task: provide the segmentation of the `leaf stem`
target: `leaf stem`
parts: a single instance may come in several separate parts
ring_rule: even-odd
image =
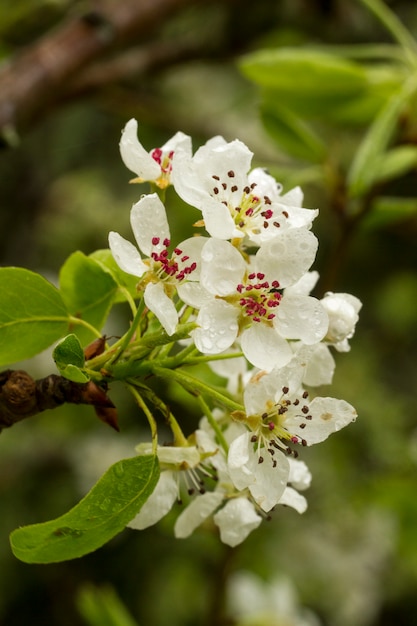
[[[129,383],[127,383],[128,388],[134,397],[138,405],[144,412],[150,426],[151,431],[152,443],[152,452],[155,456],[157,452],[157,441],[158,443],[157,434],[157,427],[156,422],[152,414],[139,392],[136,385]]]
[[[74,316],[70,315],[69,318],[71,324],[82,326],[86,328],[92,332],[97,338],[101,338],[103,336],[102,335],[101,331],[96,328],[84,319]]]

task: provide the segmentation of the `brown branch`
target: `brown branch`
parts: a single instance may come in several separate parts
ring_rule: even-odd
[[[126,45],[134,38],[148,33],[170,15],[187,5],[204,0],[104,0],[96,3],[95,11],[76,18],[72,18],[28,48],[0,68],[0,130],[7,144],[7,137],[14,132],[19,132],[31,126],[44,110],[56,102],[71,78],[117,46]]]
[[[92,405],[101,420],[118,430],[117,413],[114,405],[103,389],[91,381],[84,383],[76,383],[57,375],[51,375],[35,381],[27,372],[20,370],[7,370],[0,373],[0,430],[11,426],[20,421],[49,409],[53,409],[66,403]]]
[[[113,83],[122,81],[133,77],[137,79],[165,67],[182,62],[203,58],[207,57],[207,49],[202,50],[193,45],[181,42],[156,42],[140,48],[134,48],[120,54],[113,58],[102,60],[92,64],[79,73],[69,83],[63,96],[65,100],[77,98],[94,92]]]

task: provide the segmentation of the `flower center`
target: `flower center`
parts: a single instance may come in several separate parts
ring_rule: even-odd
[[[211,193],[228,208],[237,228],[243,232],[249,232],[253,234],[259,234],[264,230],[272,227],[276,229],[280,228],[283,220],[286,220],[289,216],[288,212],[284,210],[278,215],[273,206],[272,200],[266,195],[262,196],[256,193],[257,183],[254,182],[241,188],[235,183],[235,172],[229,169],[226,180],[215,174],[211,176],[215,182]]]
[[[160,165],[161,171],[161,175],[155,182],[157,186],[163,189],[170,185],[170,177],[172,170],[172,161],[174,154],[173,150],[165,152],[160,148],[155,148],[150,153],[151,157]]]
[[[180,248],[176,247],[170,256],[168,249],[170,245],[170,240],[166,238],[162,241],[163,246],[161,249],[159,237],[152,237],[152,244],[159,248],[151,253],[152,265],[152,270],[155,276],[160,280],[167,282],[181,282],[196,270],[197,266],[196,261],[190,261],[190,257],[184,253]]]
[[[257,445],[258,453],[258,462],[261,463],[264,461],[263,453],[267,452],[271,457],[273,466],[277,466],[277,461],[273,458],[277,449],[283,451],[287,454],[298,458],[298,452],[292,449],[289,444],[300,444],[303,446],[307,446],[307,441],[298,435],[292,434],[287,428],[285,423],[289,416],[304,419],[298,427],[304,429],[312,418],[308,404],[308,392],[304,391],[301,396],[295,395],[289,397],[289,387],[283,387],[281,398],[267,411],[261,415],[256,430],[250,440]]]
[[[249,317],[253,322],[270,321],[275,317],[274,309],[279,305],[282,298],[282,295],[279,289],[279,282],[275,280],[270,284],[268,281],[264,280],[265,276],[262,272],[249,274],[245,284],[241,283],[237,285],[237,290],[240,295],[239,304],[242,307],[244,316]]]

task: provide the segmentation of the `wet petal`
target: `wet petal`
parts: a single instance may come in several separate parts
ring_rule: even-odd
[[[192,334],[194,342],[198,350],[204,354],[217,354],[226,350],[231,346],[237,337],[238,329],[237,316],[238,312],[235,307],[221,300],[217,300],[213,299],[210,303],[203,305],[198,314],[196,322],[199,326]]]
[[[120,145],[120,151],[122,159],[127,168],[133,172],[139,177],[144,180],[155,180],[161,175],[160,166],[142,146],[137,137],[137,131],[138,125],[136,119],[130,119],[123,130]]]
[[[180,515],[177,519],[174,528],[175,537],[180,538],[185,538],[191,535],[193,531],[211,515],[223,501],[224,495],[219,492],[208,492],[204,494],[196,496]]]
[[[288,363],[293,355],[292,351],[287,341],[280,336],[273,327],[258,323],[244,330],[241,337],[241,344],[243,353],[250,363],[256,367],[263,370],[269,371],[276,367],[281,367]]]
[[[284,296],[276,312],[276,316],[273,321],[274,326],[280,335],[288,339],[298,339],[309,345],[317,343],[323,339],[326,334],[328,327],[328,317],[319,300],[309,296],[287,296],[284,292]]]
[[[178,314],[172,299],[167,296],[162,283],[149,283],[146,287],[144,294],[144,300],[147,307],[153,312],[160,322],[168,335],[172,335],[175,331],[178,323]]]
[[[136,247],[132,243],[125,239],[118,232],[111,231],[109,234],[109,247],[116,262],[123,271],[135,276],[140,277],[149,269],[148,266],[144,264],[140,255]]]
[[[131,208],[130,218],[132,229],[139,248],[148,258],[153,250],[161,250],[164,246],[163,241],[170,238],[170,231],[165,208],[163,204],[156,193],[142,196],[142,198]],[[159,244],[152,244],[155,237],[159,238]]]
[[[281,287],[284,288],[295,283],[308,271],[314,261],[318,245],[318,240],[312,232],[303,228],[293,228],[278,234],[272,239],[264,243],[258,251],[256,255],[256,264],[257,270],[265,274],[266,279],[271,283],[275,280],[279,281]]]
[[[243,277],[246,267],[246,263],[242,256],[233,245],[228,242],[218,239],[210,238],[206,243],[202,249],[201,254],[202,263],[200,279],[204,288],[215,295],[225,296],[236,293],[236,289]]]
[[[327,397],[318,397],[313,399],[309,406],[309,413],[313,418],[309,420],[305,419],[305,415],[290,415],[285,421],[285,426],[289,432],[300,437],[306,441],[307,445],[312,445],[324,441],[331,434],[338,431],[350,423],[356,420],[357,414],[356,410],[346,401]]]
[[[227,502],[223,508],[214,515],[214,522],[219,528],[221,541],[227,545],[233,547],[244,541],[250,533],[260,525],[262,518],[256,513],[255,508],[245,497],[231,499]]]

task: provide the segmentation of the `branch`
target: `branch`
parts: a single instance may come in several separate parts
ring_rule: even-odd
[[[47,35],[0,68],[0,131],[6,144],[10,141],[10,137],[31,126],[46,108],[48,108],[58,100],[71,78],[117,46],[123,46],[135,37],[148,33],[170,15],[187,5],[205,0],[119,0],[115,2],[111,0],[102,0],[94,11],[69,20],[52,33]]]
[[[116,408],[103,389],[91,381],[87,383],[76,383],[57,375],[51,375],[36,381],[26,372],[22,370],[7,370],[0,373],[0,430],[11,426],[20,421],[49,409],[53,409],[66,403],[92,405],[98,417],[116,430],[118,429]]]

